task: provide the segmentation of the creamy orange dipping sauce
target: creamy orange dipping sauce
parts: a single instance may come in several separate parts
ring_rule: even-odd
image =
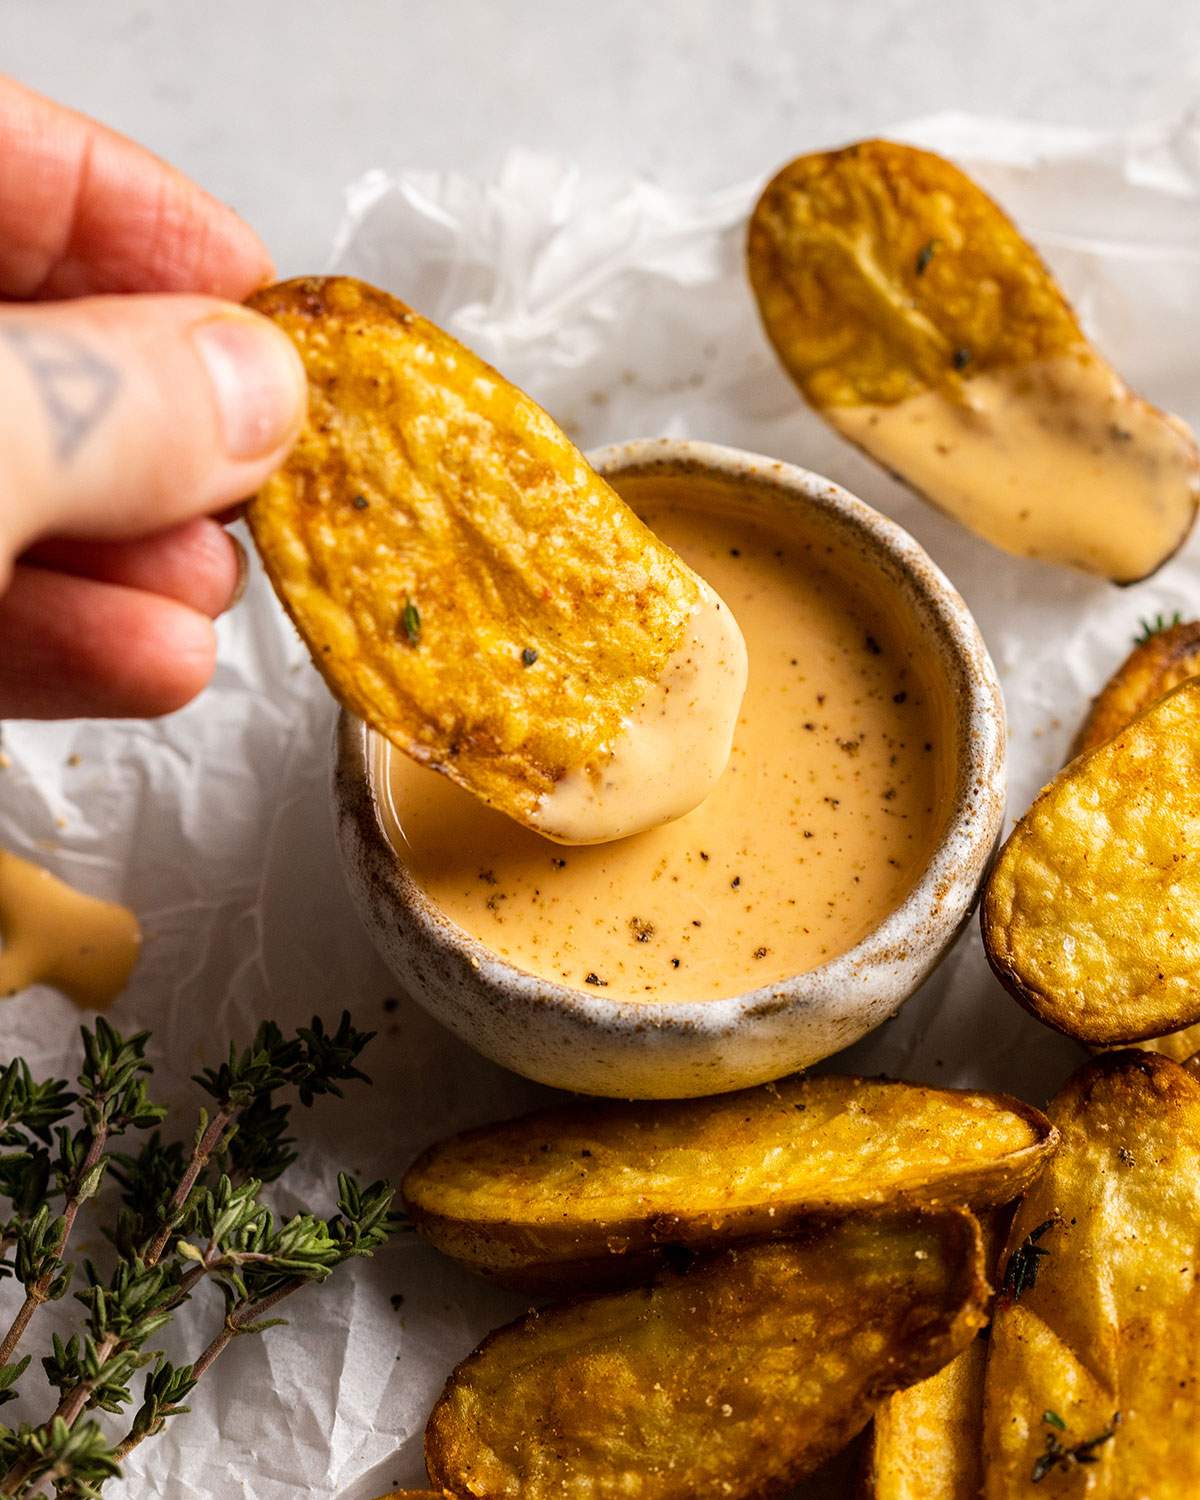
[[[622,484],[622,491],[652,528],[715,588],[741,626],[749,654],[749,680],[728,767],[705,802],[673,823],[606,845],[562,848],[508,819],[376,739],[374,777],[390,836],[415,879],[446,914],[517,968],[610,998],[649,1001],[728,997],[810,969],[849,949],[904,899],[933,853],[947,815],[953,760],[944,685],[918,651],[914,624],[871,597],[869,577],[819,544],[714,511],[672,508]]]
[[[1082,568],[1121,581],[1137,580],[1157,568],[1186,538],[1200,494],[1200,473],[1195,445],[1185,425],[1132,395],[1109,365],[1089,353],[1074,353],[1033,364],[979,374],[962,382],[955,398],[936,388],[887,406],[833,406],[824,413],[837,428],[981,536],[1011,553]]]

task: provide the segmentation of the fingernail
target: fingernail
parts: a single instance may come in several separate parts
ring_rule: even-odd
[[[286,335],[258,316],[239,313],[208,319],[193,328],[193,339],[206,367],[217,404],[225,448],[230,459],[251,460],[266,456],[293,435],[304,418],[307,380],[298,354]]]
[[[248,584],[249,572],[249,561],[246,549],[240,540],[234,536],[228,537],[234,549],[237,571],[236,581],[226,608],[231,609],[239,603],[245,593]]]

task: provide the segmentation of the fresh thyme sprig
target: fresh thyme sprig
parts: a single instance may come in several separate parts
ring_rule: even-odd
[[[81,1206],[98,1191],[106,1167],[105,1145],[130,1128],[144,1129],[161,1121],[167,1111],[149,1100],[144,1076],[151,1068],[144,1055],[148,1033],[142,1032],[125,1041],[101,1016],[92,1032],[82,1027],[85,1060],[71,1104],[82,1117],[82,1124],[73,1131],[59,1122],[52,1126],[57,1155],[43,1157],[36,1146],[29,1146],[39,1180],[52,1168],[57,1191],[65,1200],[60,1214],[52,1218],[45,1200],[31,1217],[23,1218],[19,1207],[31,1208],[31,1182],[25,1181],[16,1217],[6,1227],[6,1237],[16,1248],[14,1273],[25,1289],[25,1299],[0,1343],[0,1372],[2,1376],[39,1306],[65,1295],[72,1273],[62,1257]],[[40,1086],[33,1083],[22,1061],[5,1069],[4,1079],[13,1078],[13,1102],[33,1140],[45,1140],[52,1117],[65,1118],[67,1096],[58,1080]]]
[[[1133,639],[1136,645],[1144,645],[1155,636],[1179,625],[1182,621],[1181,611],[1175,610],[1170,617],[1166,617],[1160,612],[1155,614],[1151,619],[1139,618],[1140,631]]]
[[[338,1212],[327,1220],[305,1212],[278,1223],[260,1195],[264,1183],[278,1178],[295,1158],[284,1091],[293,1091],[306,1106],[365,1076],[355,1064],[372,1035],[355,1030],[347,1013],[332,1032],[317,1019],[288,1039],[272,1022],[261,1025],[251,1044],[194,1079],[211,1100],[188,1144],[164,1140],[157,1127],[166,1113],[146,1093],[145,1033],[124,1040],[105,1020],[83,1033],[85,1062],[74,1094],[58,1079],[38,1085],[19,1059],[0,1072],[0,1191],[13,1206],[3,1234],[13,1259],[0,1265],[26,1288],[25,1300],[0,1348],[0,1405],[11,1399],[30,1357],[12,1358],[38,1307],[65,1294],[75,1268],[63,1256],[78,1213],[109,1173],[120,1191],[115,1223],[103,1227],[119,1258],[108,1274],[86,1259],[77,1299],[86,1311],[82,1326],[67,1339],[55,1335],[42,1364],[59,1404],[41,1426],[0,1427],[0,1494],[7,1500],[52,1488],[68,1500],[96,1496],[127,1454],[187,1407],[185,1398],[234,1338],[262,1331],[284,1320],[271,1315],[280,1302],[302,1287],[323,1281],[346,1259],[374,1253],[400,1225],[391,1210],[393,1191],[385,1182],[362,1188],[346,1174],[339,1176]],[[219,1287],[225,1305],[222,1323],[192,1365],[173,1366],[149,1344],[206,1279]],[[127,1413],[136,1374],[145,1368],[140,1401],[121,1439],[113,1443],[88,1412]],[[135,1151],[111,1151],[111,1141],[130,1130],[152,1131]]]

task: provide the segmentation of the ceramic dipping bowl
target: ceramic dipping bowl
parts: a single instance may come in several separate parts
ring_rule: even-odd
[[[334,795],[341,852],[352,898],[380,953],[407,992],[453,1033],[499,1064],[547,1085],[613,1097],[684,1097],[730,1090],[787,1075],[851,1044],[895,1013],[942,959],[970,912],[1001,830],[1005,800],[1005,722],[1002,695],[988,651],[961,596],[907,532],[838,486],[806,470],[741,451],[699,442],[664,440],[614,445],[591,455],[592,464],[636,506],[639,488],[684,506],[690,493],[718,494],[721,511],[828,541],[871,577],[875,597],[908,618],[914,640],[943,683],[951,768],[944,830],[928,864],[905,899],[851,949],[810,970],[730,998],[641,1002],[606,998],[519,970],[448,918],[411,878],[387,833],[375,783],[375,735],[358,720],[343,713],[337,731]]]

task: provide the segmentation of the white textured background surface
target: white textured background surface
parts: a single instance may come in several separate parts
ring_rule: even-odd
[[[0,13],[0,66],[140,139],[241,209],[261,230],[288,275],[310,270],[324,257],[345,183],[369,166],[456,168],[487,175],[513,143],[551,151],[585,167],[635,172],[674,187],[711,188],[757,176],[770,161],[947,107],[1054,123],[1120,126],[1185,109],[1200,98],[1200,6],[1178,0],[716,0],[102,0],[4,0]]]
[[[599,175],[641,176],[696,193],[753,181],[791,154],[947,108],[1049,123],[1123,128],[1200,104],[1200,9],[1157,0],[980,3],[976,0],[642,0],[323,0],[174,0],[158,4],[1,0],[0,66],[141,139],[233,203],[259,227],[286,274],[324,267],[347,185],[366,169],[447,168],[493,184],[509,148],[525,145],[580,165],[585,199]],[[119,739],[76,727],[8,726],[17,769],[0,784],[0,842],[37,841],[60,873],[138,904],[152,944],[119,1019],[155,1025],[164,1084],[175,1098],[216,1032],[244,1034],[261,1009],[290,1022],[351,999],[362,1023],[384,1026],[369,1067],[380,1080],[327,1142],[307,1120],[297,1190],[318,1192],[331,1157],[390,1173],[436,1129],[502,1114],[533,1093],[451,1042],[416,1012],[380,1009],[391,984],[365,945],[342,894],[323,803],[330,705],[312,686],[291,638],[262,629],[272,610],[260,585],[223,627],[224,662],[216,693],[167,725],[121,729],[131,763],[118,773]],[[412,1244],[295,1307],[298,1327],[233,1350],[212,1388],[121,1492],[174,1500],[272,1500],[352,1489],[357,1500],[419,1472],[419,1425],[444,1370],[512,1306]],[[744,288],[700,278],[687,301],[718,320],[728,349],[709,401],[666,425],[760,447],[831,471],[899,517],[966,588],[1002,666],[1023,751],[1012,797],[1018,807],[1058,761],[1086,688],[1126,641],[1133,616],[1194,599],[1199,542],[1158,581],[1126,596],[1000,558],[890,485],[805,416],[743,317]],[[1197,235],[1195,206],[1197,135],[1187,131],[1154,156],[1147,194],[1122,195],[1123,225],[1111,225],[1112,170],[987,168],[987,180],[1030,226],[1109,347],[1150,392],[1200,418],[1189,296]],[[965,1082],[941,1057],[971,1056],[969,1074],[1044,1095],[1074,1057],[997,993],[971,933],[931,990],[848,1062]],[[579,400],[584,374],[558,381],[544,360],[547,334],[507,348],[505,361],[589,441],[618,435]],[[64,1001],[30,998],[7,1012],[3,1051],[69,1043],[74,1017]],[[438,316],[438,257],[432,236],[412,265],[413,298]],[[685,317],[671,340],[637,351],[638,364],[690,368]],[[672,387],[646,379],[638,412],[646,429],[665,430]],[[480,214],[489,262],[503,263],[505,215]],[[397,290],[409,274],[393,234],[382,271]],[[655,304],[666,320],[682,294],[655,280]],[[1097,263],[1079,233],[1113,237]],[[386,1300],[397,1289],[408,1299],[398,1316]]]

